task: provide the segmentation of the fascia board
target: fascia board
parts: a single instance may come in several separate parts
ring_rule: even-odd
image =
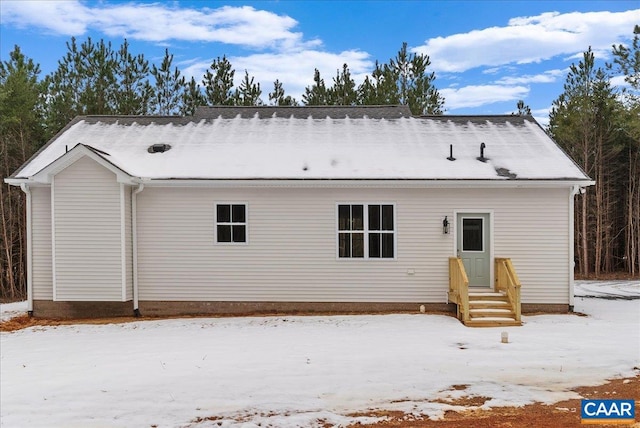
[[[28,185],[30,188],[39,187],[46,187],[50,186],[50,183],[43,183],[34,181],[32,178],[5,178],[4,181],[6,183],[13,186],[20,186],[24,184]]]
[[[271,187],[280,188],[333,188],[337,187],[350,188],[563,188],[576,186],[585,187],[594,185],[595,181],[585,180],[409,180],[405,179],[399,180],[328,180],[324,179],[312,180],[295,180],[281,179],[277,180],[261,179],[250,180],[244,179],[219,179],[215,180],[207,179],[165,179],[131,178],[132,183],[141,183],[148,187],[199,187],[222,188],[267,188]]]

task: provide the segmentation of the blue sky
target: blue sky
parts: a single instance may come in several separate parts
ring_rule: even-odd
[[[529,105],[540,122],[545,124],[552,101],[560,94],[570,63],[578,61],[590,45],[601,63],[610,59],[611,44],[630,43],[634,24],[640,24],[640,1],[262,1],[183,1],[161,2],[129,1],[25,1],[3,0],[0,4],[0,57],[4,62],[15,45],[19,45],[25,54],[39,63],[44,74],[52,72],[66,51],[66,43],[73,35],[81,42],[87,37],[111,41],[116,49],[127,37],[134,53],[144,53],[147,59],[159,65],[166,47],[174,56],[174,62],[187,77],[195,76],[198,81],[215,57],[226,55],[236,70],[236,79],[240,80],[246,70],[260,82],[265,103],[277,77],[282,82],[287,93],[300,99],[305,87],[312,82],[314,68],[318,68],[327,83],[331,83],[337,69],[347,62],[357,84],[373,69],[375,61],[388,62],[405,41],[411,51],[429,54],[436,77],[436,85],[445,99],[446,114],[501,114],[513,112],[519,98]],[[622,85],[621,78],[613,82]]]

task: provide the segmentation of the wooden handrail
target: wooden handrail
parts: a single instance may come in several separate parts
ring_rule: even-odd
[[[455,303],[457,306],[457,314],[459,319],[464,322],[469,321],[469,307],[468,278],[461,259],[452,256],[449,260],[449,301]]]
[[[495,258],[495,267],[494,271],[495,275],[495,290],[505,292],[515,316],[516,321],[521,322],[521,284],[510,258]]]

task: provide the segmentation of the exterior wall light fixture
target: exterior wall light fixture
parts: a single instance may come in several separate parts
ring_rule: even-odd
[[[449,222],[447,217],[446,215],[442,223],[443,230],[443,234],[449,234]]]

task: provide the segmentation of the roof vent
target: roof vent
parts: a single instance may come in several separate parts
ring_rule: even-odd
[[[154,144],[150,146],[149,145],[148,152],[151,153],[162,153],[167,151],[171,149],[171,145],[162,143],[158,144]]]
[[[478,160],[482,162],[485,162],[489,159],[484,156],[484,150],[486,147],[485,143],[483,141],[480,146],[480,156],[476,158]]]
[[[450,144],[450,153],[449,157],[446,158],[450,161],[455,161],[456,159],[457,158],[453,157],[453,146],[454,145]]]

